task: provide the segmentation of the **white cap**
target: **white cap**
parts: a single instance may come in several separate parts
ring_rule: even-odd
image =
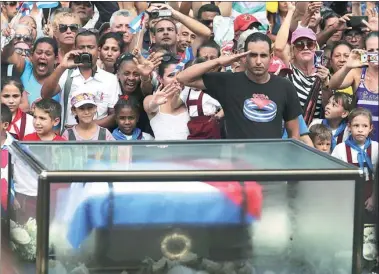
[[[91,104],[96,106],[96,98],[94,94],[86,92],[80,91],[76,92],[74,92],[72,97],[71,100],[71,106],[77,108],[86,104]]]

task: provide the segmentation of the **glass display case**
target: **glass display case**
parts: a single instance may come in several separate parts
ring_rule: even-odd
[[[362,272],[363,213],[363,184],[361,172],[355,167],[292,140],[226,140],[221,141],[167,142],[95,142],[13,143],[10,148],[14,170],[28,175],[28,185],[35,188],[37,194],[37,252],[36,259],[37,273],[71,273],[72,269],[84,268],[91,273],[203,273],[208,274],[251,273],[298,274],[315,273],[326,274],[339,273],[356,274]]]

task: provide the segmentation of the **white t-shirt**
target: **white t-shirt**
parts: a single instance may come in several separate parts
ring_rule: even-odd
[[[197,107],[196,105],[190,105],[188,108],[187,103],[188,94],[190,96],[189,100],[198,100],[198,99],[200,95],[201,91],[189,87],[185,87],[181,92],[180,94],[180,98],[186,105],[189,110],[189,113],[190,117],[195,117],[199,116],[198,112]],[[203,112],[205,116],[210,116],[216,114],[217,112],[221,107],[220,103],[215,99],[208,95],[209,94],[204,93],[202,100],[202,104]]]
[[[349,132],[347,125],[345,129],[346,130],[344,130],[342,142],[343,142],[348,139],[348,138],[350,134],[350,130]],[[310,124],[309,128],[314,125],[317,124],[322,124],[323,119],[313,119],[312,123]],[[337,129],[336,129],[332,130],[333,137],[335,133],[336,133]],[[337,137],[336,137],[334,138],[337,143]]]
[[[27,114],[26,115],[25,129],[24,136],[31,134],[35,132],[35,129],[33,125],[33,118],[31,115]],[[11,127],[9,131],[10,133],[18,135],[19,131],[21,127],[21,119],[19,119],[15,124],[15,126],[13,125]],[[15,127],[16,125],[17,129],[17,131]]]
[[[336,146],[332,153],[332,156],[341,160],[347,163],[348,162],[347,158],[346,147],[345,143],[341,143]],[[378,160],[378,142],[374,141],[372,141],[371,146],[371,159],[374,169],[376,168]],[[356,150],[352,149],[351,150],[352,161],[354,164],[358,164],[358,153]],[[366,180],[370,179],[368,178],[369,174],[367,168],[365,168],[364,171],[366,175]],[[364,145],[360,147],[363,149]],[[375,174],[375,169],[374,172]]]
[[[69,96],[68,97],[67,109],[63,111],[67,118],[65,123],[68,125],[76,125],[77,123],[71,111],[71,103],[72,94],[77,91],[81,91],[94,94],[96,96],[97,110],[97,114],[96,119],[99,120],[108,116],[108,108],[114,108],[114,106],[117,102],[121,91],[119,83],[116,76],[110,73],[105,71],[98,67],[94,77],[90,76],[87,80],[81,74],[79,69],[75,69],[72,73],[71,76],[73,79]],[[61,89],[61,104],[64,108],[64,88],[65,84],[68,74],[68,70],[66,70],[61,77],[59,81],[59,85]]]

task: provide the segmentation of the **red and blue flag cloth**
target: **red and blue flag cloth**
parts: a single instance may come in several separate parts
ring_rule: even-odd
[[[145,12],[143,12],[140,14],[132,20],[130,24],[129,24],[131,32],[134,34],[137,33],[142,30],[144,20],[145,16]]]
[[[193,60],[193,52],[191,47],[187,47],[180,61],[177,65],[174,71],[174,75],[175,74],[183,70],[185,66],[189,61]]]
[[[23,16],[29,15],[31,10],[32,10],[34,3],[35,2],[19,2],[18,8],[17,9],[19,13]]]

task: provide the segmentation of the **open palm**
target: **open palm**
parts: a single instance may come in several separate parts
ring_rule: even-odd
[[[153,104],[157,105],[161,105],[166,103],[167,101],[167,97],[169,97],[175,93],[179,91],[179,86],[174,83],[173,83],[163,88],[160,86],[153,96],[152,99]]]

